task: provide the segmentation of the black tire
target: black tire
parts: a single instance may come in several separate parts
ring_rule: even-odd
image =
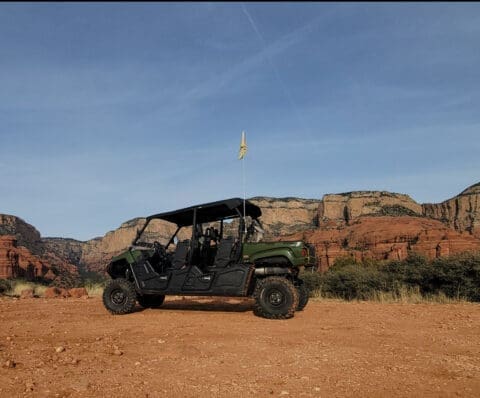
[[[103,304],[110,313],[117,315],[127,314],[133,312],[136,302],[136,292],[133,284],[129,281],[123,278],[116,278],[108,281],[103,293]]]
[[[254,293],[255,304],[254,309],[254,313],[259,316],[270,319],[287,319],[293,317],[296,307],[297,309],[299,299],[297,290],[293,283],[284,277],[273,276],[258,280]]]
[[[297,305],[296,311],[302,311],[306,306],[309,300],[309,290],[306,285],[302,282],[298,285],[296,286],[299,298],[298,307]]]
[[[138,295],[137,300],[140,305],[145,308],[157,308],[161,306],[163,304],[165,297],[164,295],[144,295],[142,296]]]

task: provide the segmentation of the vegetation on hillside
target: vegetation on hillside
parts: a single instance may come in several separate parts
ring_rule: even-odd
[[[480,253],[466,253],[458,255],[430,260],[416,254],[411,254],[403,261],[376,261],[372,260],[359,263],[350,258],[341,258],[324,274],[305,272],[302,276],[314,297],[340,298],[347,300],[398,300],[403,301],[430,300],[437,301],[462,300],[480,302]]]

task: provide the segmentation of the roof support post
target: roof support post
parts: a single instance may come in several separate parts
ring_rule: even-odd
[[[191,261],[193,257],[192,254],[196,246],[197,239],[196,234],[197,214],[197,208],[193,208],[193,215],[192,232],[192,236],[190,244],[190,252],[189,257],[188,264],[191,265]]]

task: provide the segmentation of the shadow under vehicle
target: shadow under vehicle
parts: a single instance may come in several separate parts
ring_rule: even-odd
[[[136,301],[145,308],[161,306],[166,295],[222,296],[227,297],[254,297],[254,312],[260,316],[273,319],[284,319],[292,317],[295,311],[303,310],[308,301],[308,291],[302,280],[298,278],[301,268],[316,266],[313,248],[301,241],[260,242],[264,232],[260,221],[261,209],[252,203],[238,198],[234,198],[149,216],[130,246],[125,252],[113,258],[106,269],[112,279],[108,281],[103,294],[103,302],[108,311],[114,314],[125,314],[134,311]],[[150,222],[158,219],[176,224],[177,229],[165,245],[157,241],[150,243],[140,241]],[[191,229],[191,239],[178,241],[177,236],[182,228]],[[175,250],[169,250],[176,241]]]

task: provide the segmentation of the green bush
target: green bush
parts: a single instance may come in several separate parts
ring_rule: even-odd
[[[0,279],[0,295],[7,294],[12,288],[12,284],[11,280],[4,279]]]
[[[323,291],[328,294],[333,296],[337,296],[347,300],[357,299],[364,300],[370,299],[377,291],[382,291],[386,290],[386,286],[384,274],[374,267],[366,266],[359,264],[350,264],[333,270],[325,274],[324,279]]]
[[[480,253],[467,253],[428,261],[425,257],[412,253],[403,261],[381,261],[369,260],[359,263],[349,257],[339,258],[329,270],[323,274],[306,272],[301,275],[313,296],[334,297],[349,300],[361,300],[374,299],[380,297],[404,297],[406,292],[411,292],[417,296],[428,297],[434,296],[459,300],[480,301]]]

